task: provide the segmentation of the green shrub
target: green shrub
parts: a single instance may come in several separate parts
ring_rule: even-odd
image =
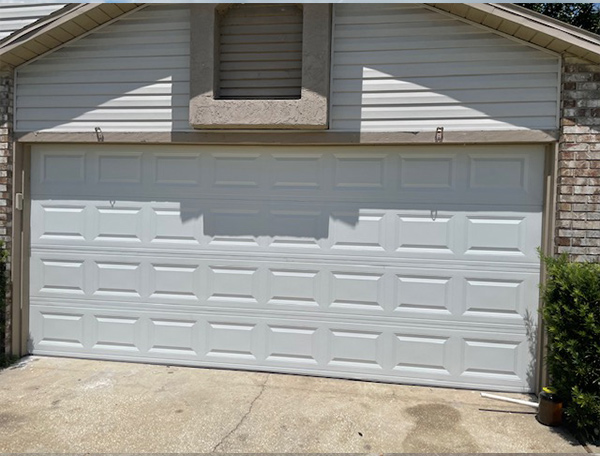
[[[4,353],[0,353],[0,370],[10,366],[11,365],[15,363],[18,359],[18,357]]]
[[[564,401],[565,411],[565,423],[580,439],[595,442],[600,441],[600,263],[579,263],[569,262],[566,256],[556,258],[544,257],[548,278],[542,290],[545,305],[542,312],[548,335],[548,349],[547,362],[552,385],[557,388]]]

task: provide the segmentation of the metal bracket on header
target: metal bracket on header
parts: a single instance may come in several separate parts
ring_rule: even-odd
[[[95,127],[95,130],[98,142],[103,142],[104,140],[104,138],[103,133],[100,127]]]
[[[435,135],[435,141],[436,143],[440,143],[443,142],[444,130],[444,128],[442,127],[437,127]]]

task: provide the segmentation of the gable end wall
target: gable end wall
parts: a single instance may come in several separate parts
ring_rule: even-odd
[[[561,102],[562,117],[558,156],[558,184],[555,248],[556,253],[566,253],[575,261],[600,261],[600,64],[594,64],[575,57],[565,56],[563,60]]]
[[[562,68],[561,113],[561,136],[558,147],[557,211],[555,238],[555,253],[567,253],[572,259],[580,261],[600,261],[600,66],[574,57],[564,56]],[[0,73],[0,240],[4,241],[9,252],[11,248],[12,206],[12,167],[13,87],[14,81],[12,73]],[[0,352],[4,351],[10,332],[8,327],[4,334],[0,333]],[[9,306],[4,314],[4,309],[0,309],[0,320],[10,321]],[[10,286],[7,287],[6,305],[10,304]]]

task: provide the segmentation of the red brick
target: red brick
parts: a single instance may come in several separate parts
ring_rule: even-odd
[[[4,241],[6,250],[10,253],[11,243],[10,231],[12,224],[12,199],[10,191],[11,187],[12,169],[12,148],[11,144],[12,138],[12,76],[2,73],[0,75],[0,171],[2,192],[0,192],[0,204],[2,208],[0,220],[0,240]],[[0,350],[4,352],[10,332],[10,326],[9,324],[4,334],[0,334]],[[7,309],[0,309],[0,312],[5,312],[5,321],[10,322],[9,314],[11,294],[9,288],[6,297]],[[10,273],[10,264],[7,264],[7,268]]]
[[[572,210],[574,205],[573,205],[569,203],[559,203],[558,206],[558,210],[561,211],[570,211]],[[585,205],[584,205],[584,206],[588,207]]]
[[[577,177],[600,177],[600,169],[596,168],[586,169],[572,169],[564,168],[564,171],[570,171],[571,174],[565,174],[565,175]]]
[[[574,223],[570,220],[557,220],[556,223],[556,227],[560,229],[571,229],[573,228],[572,224]]]
[[[600,214],[600,204],[569,204],[569,207],[570,205],[572,211],[577,212],[593,212],[598,211]],[[561,209],[559,208],[559,210],[563,210]]]
[[[575,170],[568,168],[563,168],[559,169],[559,176],[564,177],[571,177],[575,175]],[[579,172],[585,171],[589,171],[587,170],[580,170]]]
[[[591,64],[582,59],[567,55],[563,58],[561,105],[561,135],[559,145],[557,212],[556,217],[557,236],[555,240],[555,251],[569,254],[570,258],[577,261],[588,260],[598,261],[600,257],[600,77],[600,65]]]
[[[562,194],[574,194],[574,190],[572,186],[560,186],[559,188],[559,192]],[[0,206],[1,204],[1,199],[0,201]],[[579,193],[577,194],[582,194],[580,193]]]
[[[571,195],[559,194],[558,197],[558,201],[560,202],[575,203],[584,203],[588,202],[588,197],[583,195]]]

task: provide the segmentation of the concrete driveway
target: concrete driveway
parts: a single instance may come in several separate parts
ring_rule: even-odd
[[[70,452],[105,453],[128,452],[346,452],[360,453],[405,452],[574,452],[585,453],[585,449],[563,433],[538,424],[530,408],[484,399],[475,391],[409,386],[272,374],[39,357],[30,357],[18,366],[0,372],[0,452]]]

